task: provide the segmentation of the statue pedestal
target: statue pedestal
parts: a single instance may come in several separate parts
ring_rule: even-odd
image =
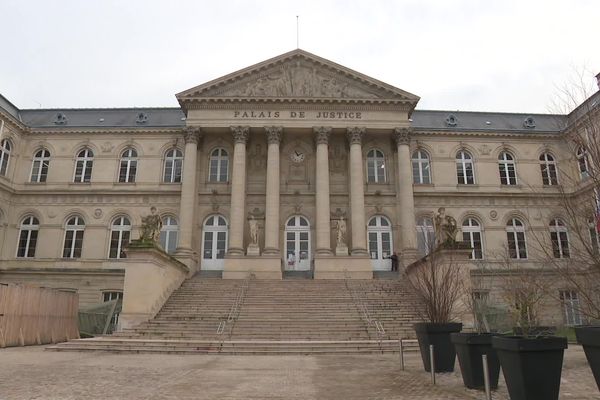
[[[247,256],[259,256],[260,254],[260,249],[258,245],[259,244],[250,244],[247,249]]]
[[[335,255],[338,256],[348,256],[349,253],[348,248],[347,246],[343,245],[337,245],[335,251]]]

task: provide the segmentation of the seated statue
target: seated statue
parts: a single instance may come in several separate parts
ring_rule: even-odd
[[[458,231],[457,221],[452,217],[445,214],[445,207],[438,208],[438,213],[435,218],[435,227],[436,245],[454,245],[456,242],[456,235]]]

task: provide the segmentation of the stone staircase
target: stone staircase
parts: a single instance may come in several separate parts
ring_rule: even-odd
[[[76,340],[49,347],[48,350],[89,350],[125,353],[177,353],[274,354],[353,353],[398,352],[398,338],[414,338],[412,323],[418,320],[416,302],[405,283],[401,279],[385,280],[311,280],[296,279],[277,281],[248,279],[244,280],[226,280],[195,277],[188,280],[174,293],[154,319],[136,327],[106,337]]]

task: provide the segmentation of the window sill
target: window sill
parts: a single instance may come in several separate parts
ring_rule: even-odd
[[[30,185],[28,186],[33,186],[46,185],[47,182],[34,182],[28,181],[30,182],[25,182],[26,187],[27,186]]]

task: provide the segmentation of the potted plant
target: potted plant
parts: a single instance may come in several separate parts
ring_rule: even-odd
[[[582,345],[588,362],[592,370],[596,382],[600,391],[600,326],[582,326],[575,328],[575,332],[578,343]]]
[[[527,269],[516,264],[511,266],[510,259],[506,263],[509,268],[502,271],[503,284],[501,288],[513,321],[513,326],[519,328],[520,335],[493,336],[492,344],[498,356],[511,400],[558,400],[564,351],[567,347],[567,339],[563,337],[549,336],[540,331],[538,317],[547,289],[543,284],[543,271]]]
[[[421,303],[421,316],[425,322],[413,324],[416,333],[425,370],[431,371],[429,346],[434,345],[434,356],[435,372],[453,372],[456,355],[455,349],[450,339],[450,334],[461,330],[463,323],[453,322],[453,311],[460,296],[464,270],[461,266],[461,262],[468,259],[468,248],[455,241],[456,225],[454,218],[445,215],[441,208],[436,218],[436,233],[442,237],[436,237],[437,247],[423,258],[408,266],[405,272],[407,280]]]
[[[471,289],[472,285],[464,292],[464,299],[466,308],[472,314],[474,332],[451,333],[451,340],[455,347],[464,384],[467,388],[481,390],[485,388],[484,380],[483,355],[487,356],[488,369],[491,389],[497,389],[500,369],[500,364],[496,352],[492,346],[492,333],[490,333],[490,326],[487,317],[491,308],[489,305],[489,291],[485,290],[481,287],[475,289]],[[482,283],[483,278],[479,277],[478,278],[472,277],[470,282],[477,279],[478,283]]]

